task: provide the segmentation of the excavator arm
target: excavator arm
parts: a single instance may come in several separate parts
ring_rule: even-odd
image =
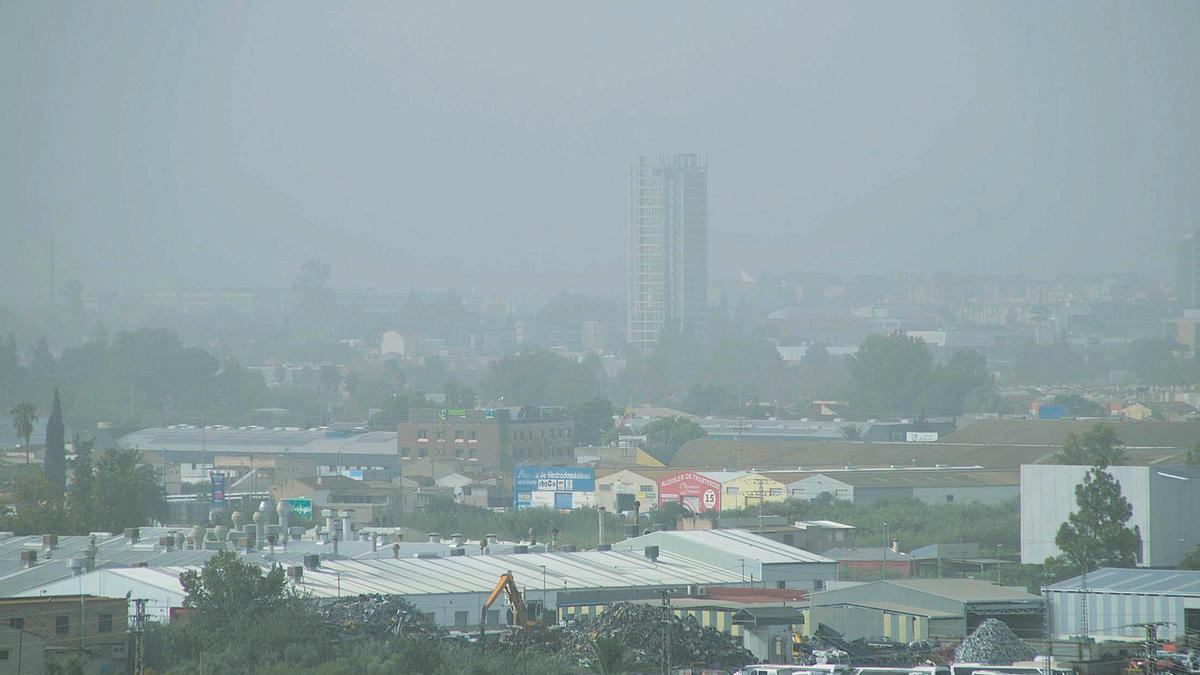
[[[499,579],[491,592],[481,607],[480,634],[480,642],[482,643],[485,631],[487,612],[499,597],[501,593],[506,594],[510,605],[513,607],[513,624],[523,628],[527,626],[527,621],[524,601],[511,571],[506,571]]]

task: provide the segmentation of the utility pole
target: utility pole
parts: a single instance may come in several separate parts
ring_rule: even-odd
[[[663,622],[663,659],[662,663],[663,671],[663,675],[669,675],[671,667],[670,662],[670,631],[672,612],[670,601],[670,590],[665,588],[662,592]]]
[[[884,536],[881,567],[880,572],[881,576],[881,580],[886,580],[886,575],[887,553],[890,543],[889,538],[888,523],[884,522]]]
[[[144,646],[145,612],[146,599],[134,599],[135,606],[134,641],[134,656],[133,675],[144,675],[145,671]]]

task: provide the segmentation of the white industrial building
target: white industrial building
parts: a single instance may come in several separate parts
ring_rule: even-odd
[[[467,630],[478,626],[483,603],[502,574],[511,571],[527,603],[539,603],[551,611],[558,608],[560,600],[578,604],[587,598],[597,603],[657,598],[661,589],[671,589],[683,595],[690,585],[738,586],[742,578],[737,570],[727,570],[669,553],[649,557],[643,552],[594,551],[573,553],[563,552],[357,560],[322,560],[316,568],[289,567],[289,578],[296,589],[321,599],[364,594],[396,594],[414,604],[440,626]],[[30,596],[83,593],[106,597],[146,598],[151,616],[162,620],[183,603],[184,594],[177,578],[190,567],[143,567],[99,570],[23,591],[19,596]],[[489,625],[504,624],[502,607],[498,603],[488,612]]]
[[[1144,624],[1159,623],[1157,637],[1170,640],[1200,634],[1200,571],[1102,568],[1088,573],[1086,580],[1081,576],[1043,587],[1042,594],[1046,599],[1051,638],[1058,639],[1084,635],[1084,615],[1087,619],[1086,636],[1098,639],[1141,641],[1146,635]]]
[[[1122,493],[1132,506],[1131,527],[1136,525],[1143,539],[1139,564],[1147,566],[1176,566],[1188,552],[1200,542],[1200,467],[1176,465],[1114,466],[1107,469],[1120,484]],[[1077,507],[1075,486],[1081,484],[1090,466],[1038,465],[1021,465],[1020,474],[1021,521],[1021,563],[1038,564],[1061,553],[1054,541],[1059,527]]]
[[[721,569],[732,570],[743,584],[757,587],[820,590],[837,578],[837,564],[834,560],[775,541],[766,537],[743,530],[733,529],[712,530],[662,531],[631,538],[612,545],[614,550],[642,552],[648,547],[656,547],[663,552],[686,557]]]

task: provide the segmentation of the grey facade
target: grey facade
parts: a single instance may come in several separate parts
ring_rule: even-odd
[[[1044,587],[1041,594],[1047,599],[1051,637],[1056,639],[1082,635],[1084,631],[1083,619],[1086,607],[1088,636],[1099,639],[1138,640],[1144,638],[1144,630],[1135,624],[1169,622],[1159,628],[1158,637],[1168,639],[1200,633],[1200,571],[1123,569],[1102,568],[1088,574],[1086,586],[1081,576]]]
[[[698,154],[675,154],[656,157],[639,157],[632,169],[627,245],[627,332],[629,341],[645,354],[654,350],[667,326],[677,329],[703,344],[706,339],[708,243],[707,158]]]
[[[905,579],[860,584],[814,594],[811,598],[810,625],[814,627],[823,623],[841,632],[849,639],[880,634],[911,639],[930,637],[955,638],[965,637],[987,618],[996,618],[1008,624],[1018,636],[1028,639],[1040,639],[1044,633],[1044,603],[1042,598],[1022,591],[973,580],[953,579]]]
[[[1200,543],[1200,518],[1185,517],[1181,514],[1200,514],[1200,467],[1176,465],[1114,466],[1107,470],[1119,482],[1123,495],[1132,505],[1131,525],[1139,529],[1143,540],[1140,563],[1147,566],[1176,566],[1187,552]],[[1049,465],[1023,465],[1021,469],[1021,561],[1028,564],[1039,563],[1061,553],[1054,542],[1059,527],[1077,507],[1074,491],[1090,467]]]

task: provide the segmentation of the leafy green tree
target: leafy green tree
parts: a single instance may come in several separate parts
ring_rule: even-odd
[[[722,387],[710,384],[706,385],[697,384],[690,388],[684,398],[681,406],[684,411],[698,416],[738,414],[739,403],[737,397]]]
[[[631,649],[619,637],[602,635],[595,638],[592,644],[593,656],[589,663],[589,670],[599,675],[623,675],[641,670],[641,667]]]
[[[83,520],[76,525],[82,531],[119,531],[127,527],[145,525],[163,512],[163,500],[152,467],[140,464],[141,452],[131,449],[106,449],[99,457],[93,467],[88,461],[77,464],[69,509],[74,516]]]
[[[575,434],[576,442],[582,446],[591,446],[598,445],[605,434],[614,427],[614,410],[611,402],[606,398],[595,397],[577,403],[569,409],[569,414],[575,423]]]
[[[1113,567],[1132,567],[1136,565],[1141,545],[1141,538],[1137,529],[1127,526],[1132,514],[1132,507],[1122,494],[1119,482],[1102,466],[1097,465],[1088,470],[1083,482],[1075,487],[1077,508],[1060,527],[1054,542],[1063,553],[1059,560],[1049,560],[1047,565],[1076,575],[1104,566]]]
[[[66,465],[65,432],[62,416],[61,403],[57,387],[54,392],[51,412],[46,425],[46,433],[44,463],[44,471],[47,479],[58,487],[60,491],[66,490]]]
[[[205,649],[205,656],[233,672],[254,672],[259,666],[277,660],[300,647],[323,644],[321,619],[314,604],[294,591],[287,581],[283,568],[276,565],[266,572],[258,565],[241,559],[236,552],[222,551],[208,560],[200,570],[189,570],[180,575],[180,583],[185,593],[184,605],[194,610],[180,636],[176,636],[173,653],[161,655],[164,660],[195,662]]]
[[[452,381],[447,383],[444,389],[444,401],[446,406],[453,408],[473,409],[476,405],[476,393],[471,387],[457,384],[456,382]]]
[[[706,433],[698,424],[685,418],[676,416],[668,418],[657,419],[645,425],[642,431],[647,437],[648,452],[664,463],[668,462],[683,445],[689,441],[705,437]]]
[[[935,368],[933,374],[933,391],[931,397],[936,404],[932,412],[957,415],[962,413],[965,402],[972,393],[978,394],[977,390],[994,388],[994,379],[988,369],[986,359],[978,352],[973,349],[954,353],[946,364]]]
[[[1081,435],[1068,434],[1062,449],[1056,456],[1056,461],[1060,464],[1097,466],[1103,468],[1108,466],[1125,464],[1127,458],[1116,430],[1109,424],[1097,423]]]
[[[493,401],[503,401],[504,405],[530,406],[535,405],[570,405],[597,395],[602,391],[602,374],[600,361],[592,354],[580,361],[563,357],[544,350],[529,350],[492,363],[483,379],[482,388],[487,398]]]
[[[18,436],[24,440],[24,444],[26,448],[26,464],[30,464],[30,438],[32,434],[34,426],[39,419],[36,408],[31,403],[23,402],[15,405],[10,411],[13,427]]]
[[[1195,570],[1200,570],[1200,545],[1198,545],[1187,553],[1182,559],[1179,566],[1180,569]]]
[[[845,360],[851,383],[851,402],[856,408],[871,414],[906,413],[918,414],[925,412],[933,371],[932,355],[922,340],[899,333],[886,335],[871,335],[864,340],[856,353]]]
[[[1140,338],[1129,344],[1125,367],[1134,373],[1142,383],[1159,385],[1182,384],[1182,367],[1175,353],[1181,347],[1172,341],[1161,338]]]
[[[4,527],[20,534],[66,533],[68,528],[68,522],[66,516],[64,493],[59,487],[47,479],[42,472],[31,469],[29,474],[14,483],[12,511],[4,516]]]

